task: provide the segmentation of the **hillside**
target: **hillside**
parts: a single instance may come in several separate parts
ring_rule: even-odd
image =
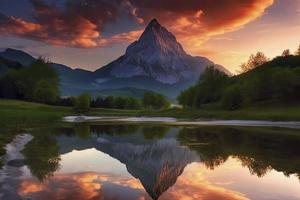
[[[267,102],[273,105],[295,104],[299,104],[300,96],[300,56],[296,55],[288,55],[286,56],[280,56],[262,64],[247,72],[231,77],[217,71],[212,68],[207,70],[202,76],[200,81],[195,85],[184,91],[178,98],[179,102],[185,106],[190,107],[197,107],[197,108],[210,106],[215,107],[220,107],[232,110]]]

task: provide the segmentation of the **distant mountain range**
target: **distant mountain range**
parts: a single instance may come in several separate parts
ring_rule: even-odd
[[[161,26],[157,20],[153,19],[146,28],[144,32],[139,39],[128,46],[125,54],[107,65],[93,72],[81,69],[73,69],[64,65],[51,62],[51,66],[59,72],[60,80],[60,88],[63,96],[76,95],[83,92],[88,92],[94,95],[126,95],[135,96],[146,91],[152,91],[164,94],[171,99],[175,99],[182,90],[195,83],[206,67],[213,65],[220,70],[230,74],[224,67],[215,64],[207,58],[201,57],[192,57],[185,52],[182,47],[177,41],[174,35],[168,31],[165,27]],[[0,74],[4,74],[9,68],[14,68],[18,65],[28,66],[36,59],[32,56],[22,51],[9,48],[0,53]]]

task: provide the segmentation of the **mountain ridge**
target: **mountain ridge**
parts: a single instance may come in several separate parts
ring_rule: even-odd
[[[214,66],[218,69],[228,74],[231,73],[223,67],[215,64],[207,58],[198,56],[194,57],[186,53],[182,46],[177,40],[175,36],[164,27],[154,18],[148,25],[143,33],[138,40],[130,44],[127,48],[124,55],[104,66],[94,71],[90,71],[78,68],[74,69],[65,65],[56,63],[49,63],[58,73],[60,80],[60,89],[63,96],[77,95],[84,92],[89,92],[94,96],[99,94],[100,91],[107,90],[119,90],[127,87],[153,91],[154,92],[161,93],[171,99],[175,99],[180,92],[198,81],[200,74],[209,66]],[[0,57],[12,61],[17,62],[25,66],[29,65],[37,59],[24,51],[7,48],[4,52],[0,52]],[[8,71],[5,67],[3,71]]]

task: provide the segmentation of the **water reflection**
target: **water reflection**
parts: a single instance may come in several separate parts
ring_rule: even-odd
[[[23,172],[23,176],[11,177],[15,181],[1,179],[0,194],[8,199],[16,199],[17,194],[20,198],[39,199],[157,199],[163,200],[184,199],[261,199],[265,198],[276,199],[300,199],[299,185],[300,173],[300,140],[299,133],[295,130],[266,128],[192,127],[172,127],[147,124],[143,125],[127,124],[114,125],[110,124],[95,125],[85,124],[75,124],[77,125],[46,129],[37,129],[31,132],[34,137],[22,152],[24,157],[23,166],[12,166]],[[8,167],[8,161],[3,167]],[[258,189],[263,187],[263,191]],[[279,189],[274,191],[274,187]]]
[[[255,174],[259,177],[263,176],[272,169],[283,172],[287,176],[295,173],[300,178],[300,150],[299,146],[300,142],[300,137],[297,136],[298,131],[294,131],[296,135],[290,133],[277,135],[278,130],[270,129],[231,128],[222,128],[221,130],[212,127],[204,129],[189,129],[185,128],[181,130],[178,136],[178,140],[184,145],[188,146],[192,150],[196,150],[202,161],[208,168],[213,169],[226,161],[231,155],[241,161],[242,165],[246,167],[250,170],[251,174]]]

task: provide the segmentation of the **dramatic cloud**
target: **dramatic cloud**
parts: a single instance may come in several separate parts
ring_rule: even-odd
[[[94,173],[89,173],[60,174],[51,178],[45,182],[39,182],[35,179],[26,179],[21,182],[18,193],[21,197],[30,199],[57,200],[62,199],[85,200],[103,199],[110,200],[152,200],[146,192],[138,179],[125,176],[108,174]],[[200,173],[195,174],[190,171],[186,171],[182,176],[178,178],[177,183],[160,197],[161,200],[177,200],[188,199],[211,200],[249,200],[246,196],[240,193],[214,185],[207,181],[204,176]],[[199,169],[199,165],[196,165],[197,169]]]
[[[118,17],[126,16],[133,19],[131,11],[133,8],[126,1],[88,0],[72,0],[66,1],[64,8],[59,8],[53,4],[50,5],[41,0],[31,0],[33,6],[34,12],[33,14],[34,22],[30,22],[10,16],[0,16],[0,32],[3,34],[12,34],[23,37],[44,42],[53,45],[79,47],[88,48],[102,46],[108,44],[118,39],[122,41],[125,40],[132,40],[132,36],[136,32],[121,33],[111,38],[102,38],[101,33],[105,25],[109,22],[113,23]]]
[[[54,45],[89,48],[104,46],[115,42],[126,41],[132,41],[138,38],[144,25],[155,17],[164,25],[171,29],[177,36],[182,43],[191,51],[198,48],[201,44],[212,36],[221,34],[238,29],[262,15],[267,7],[273,4],[273,0],[250,0],[246,1],[236,0],[222,0],[218,1],[204,0],[200,1],[194,0],[163,0],[165,1],[142,0],[65,0],[65,4],[62,8],[54,4],[48,4],[41,0],[31,0],[34,12],[32,16],[34,20],[28,21],[10,16],[0,16],[0,33],[4,34],[13,34],[22,37],[40,41]],[[130,19],[135,26],[135,30],[127,31],[119,30],[118,34],[108,37],[103,37],[103,32],[109,24],[113,24],[122,19]]]
[[[198,49],[201,44],[212,36],[225,34],[224,33],[236,30],[259,17],[263,14],[266,8],[273,4],[273,0],[251,0],[247,1],[231,0],[221,0],[217,2],[209,0],[199,1],[191,0],[187,0],[183,3],[179,0],[167,0],[157,4],[151,4],[152,1],[137,1],[135,5],[137,6],[137,16],[141,17],[147,22],[152,16],[156,16],[158,18],[175,33],[178,39],[191,51]]]

